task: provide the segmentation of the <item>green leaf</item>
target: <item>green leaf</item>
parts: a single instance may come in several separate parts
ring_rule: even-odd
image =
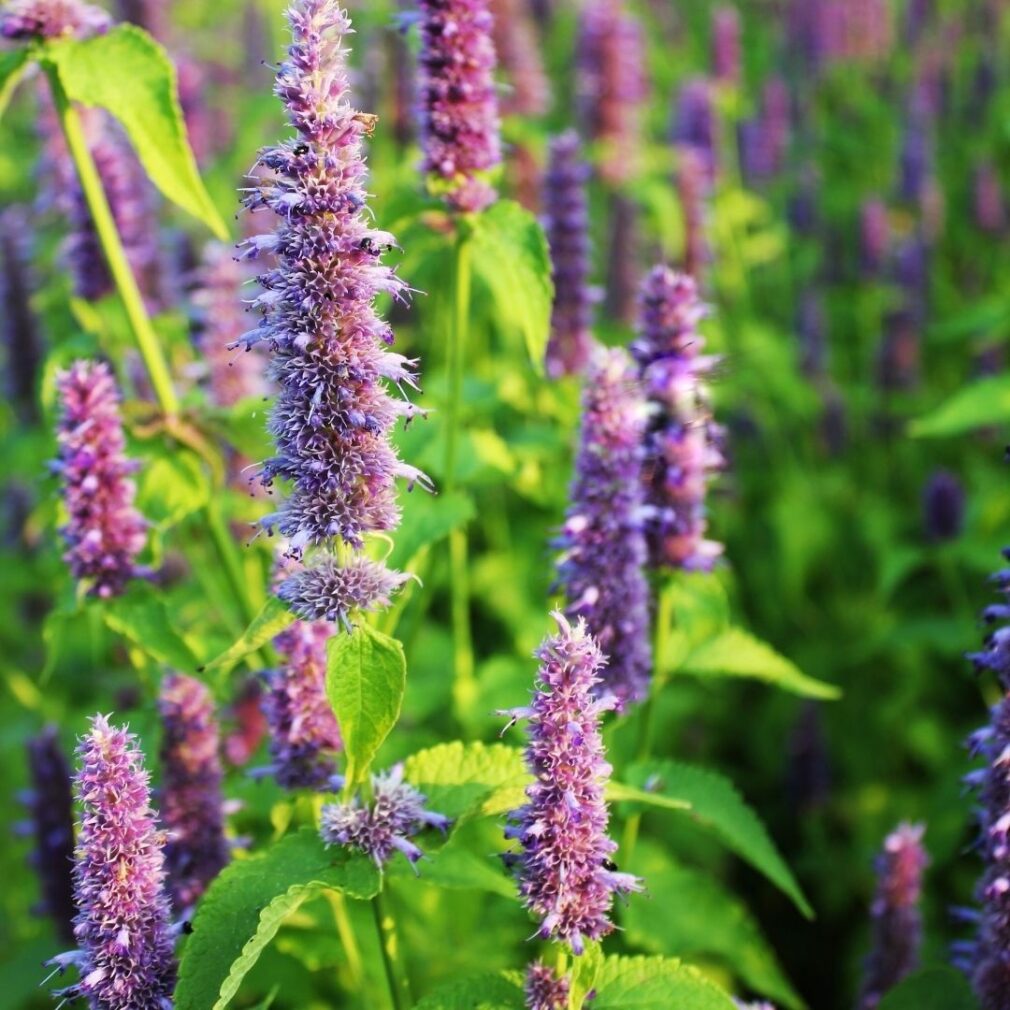
[[[685,965],[674,959],[661,957],[610,957],[605,960],[597,979],[597,994],[592,1004],[592,1010],[725,1010],[735,1010],[731,997],[696,969]]]
[[[542,228],[534,215],[513,201],[501,199],[477,219],[472,240],[475,277],[487,287],[494,302],[493,318],[500,324],[521,334],[534,367],[541,370],[549,332],[553,287],[548,245]]]
[[[675,797],[668,796],[662,793],[636,788],[611,779],[605,786],[605,796],[608,802],[630,802],[679,812],[690,811],[692,806],[688,801]]]
[[[783,891],[808,918],[814,915],[791,872],[778,852],[760,819],[741,797],[731,782],[709,770],[670,761],[652,761],[631,766],[626,774],[629,781],[640,786],[648,785],[645,791],[658,793],[688,803],[691,809],[685,812],[695,820],[713,831],[729,849],[764,875]]]
[[[171,452],[164,452],[146,460],[137,477],[137,505],[143,515],[162,529],[170,528],[201,508],[209,502],[211,491],[210,482],[202,462],[196,454],[183,448],[176,448]]]
[[[239,639],[229,648],[202,667],[202,671],[207,672],[217,670],[226,673],[247,655],[261,648],[294,622],[296,618],[281,601],[271,595]]]
[[[134,25],[120,24],[107,33],[84,40],[61,39],[46,46],[44,58],[53,63],[69,99],[86,105],[103,107],[120,121],[149,177],[164,196],[206,224],[217,237],[225,241],[229,234],[203,185],[188,139],[178,98],[175,67],[163,48],[148,34]]]
[[[933,411],[912,422],[909,427],[909,433],[914,437],[941,437],[958,435],[979,428],[1000,425],[1010,422],[1010,379],[1005,373],[981,379],[961,389]]]
[[[101,605],[104,621],[111,630],[123,636],[155,661],[180,671],[188,672],[196,667],[198,661],[189,643],[177,629],[164,600],[148,585],[135,583],[125,595],[106,601]]]
[[[329,640],[327,651],[326,693],[340,726],[347,763],[346,775],[349,784],[363,780],[377,751],[398,719],[406,686],[406,663],[401,643],[361,622],[350,634],[338,633]]]
[[[386,871],[389,875],[454,890],[475,890],[497,894],[507,898],[515,898],[516,886],[514,880],[504,872],[503,864],[495,850],[500,847],[500,827],[489,821],[472,821],[462,829],[454,830],[451,839],[435,851],[426,853],[424,857],[415,867],[402,858],[393,859]],[[437,809],[430,802],[425,805],[430,809]]]
[[[588,941],[585,945],[584,953],[575,959],[570,975],[570,1005],[576,1007],[582,1007],[588,995],[596,989],[604,966],[604,957],[601,944],[597,941]]]
[[[491,974],[487,973],[455,980],[439,988],[416,1004],[414,1010],[524,1010],[525,1004],[520,978],[513,973]]]
[[[470,521],[475,513],[474,503],[469,496],[456,492],[438,495],[432,495],[415,491],[404,502],[402,523],[396,532],[394,549],[387,560],[390,567],[403,570],[419,551],[440,541],[454,530]]]
[[[336,890],[362,900],[374,896],[381,886],[378,870],[368,858],[342,849],[327,848],[314,828],[305,828],[277,842],[260,855],[232,863],[215,879],[201,901],[192,924],[192,933],[183,947],[175,996],[176,1010],[223,1010],[237,993],[242,981],[276,934],[285,917],[308,899],[325,890]]]
[[[14,91],[22,78],[27,67],[29,59],[28,49],[24,47],[6,52],[0,52],[0,118],[6,110]]]
[[[806,676],[792,662],[775,651],[772,647],[739,628],[731,627],[694,650],[684,659],[678,672],[705,677],[721,676],[756,679],[804,697],[823,699],[837,699],[842,693],[837,687]]]
[[[978,1010],[979,1005],[964,974],[950,967],[937,967],[923,970],[907,977],[883,997],[877,1010]]]

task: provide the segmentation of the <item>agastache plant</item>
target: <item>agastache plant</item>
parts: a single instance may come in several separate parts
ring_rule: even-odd
[[[649,554],[644,531],[645,515],[642,479],[643,445],[647,412],[632,362],[624,350],[597,348],[587,371],[583,397],[580,440],[568,511],[557,545],[563,550],[558,560],[557,581],[565,593],[567,618],[583,617],[591,635],[608,660],[601,676],[605,690],[614,695],[620,705],[643,698],[648,692],[651,655],[649,644],[649,586],[644,573]]]
[[[36,387],[42,356],[42,349],[35,317],[30,304],[31,278],[24,240],[28,232],[28,220],[13,206],[0,215],[0,301],[2,344],[5,356],[4,390],[11,400],[21,423],[30,424],[38,419],[39,412],[36,396]]]
[[[229,849],[224,835],[223,776],[219,754],[219,731],[212,698],[207,688],[192,677],[175,674],[165,679],[159,700],[163,737],[160,755],[162,774],[159,803],[167,838],[165,853],[169,885],[175,909],[182,914],[191,909],[229,859]]]
[[[575,954],[583,953],[586,940],[599,940],[615,928],[609,917],[614,897],[643,889],[639,878],[615,870],[609,859],[618,846],[607,836],[608,811],[603,792],[612,767],[606,762],[599,723],[601,714],[616,705],[613,695],[598,695],[605,659],[581,618],[573,627],[561,613],[553,613],[558,633],[545,639],[537,653],[540,665],[531,705],[504,714],[528,721],[529,742],[525,762],[535,781],[526,789],[527,804],[511,814],[506,837],[519,841],[520,851],[505,856],[516,872],[521,900],[540,923],[538,936],[567,943]]]
[[[545,71],[536,27],[527,0],[491,0],[490,8],[493,18],[493,40],[500,67],[504,71],[507,87],[500,101],[501,111],[505,114],[537,117],[547,111],[550,103],[550,84]]]
[[[78,361],[57,376],[57,390],[61,407],[57,433],[58,457],[53,466],[61,478],[68,521],[61,530],[68,549],[64,556],[74,577],[87,586],[90,594],[104,598],[121,594],[131,578],[142,573],[135,562],[146,541],[146,523],[134,506],[135,487],[130,477],[136,466],[125,455],[125,442],[119,410],[119,395],[110,368],[102,362]]]
[[[704,538],[707,530],[706,501],[709,478],[723,466],[720,428],[712,421],[706,377],[719,359],[703,354],[704,340],[697,327],[705,312],[692,278],[661,265],[654,268],[642,285],[639,335],[630,348],[639,366],[644,392],[655,410],[645,435],[644,478],[649,515],[647,529],[653,566],[708,571],[722,552],[722,545]]]
[[[343,547],[341,555],[362,550],[368,535],[393,529],[401,518],[396,499],[396,478],[428,484],[426,476],[401,461],[389,438],[396,420],[416,413],[406,398],[393,398],[386,385],[415,386],[414,363],[381,347],[392,343],[392,331],[376,312],[373,301],[382,292],[400,298],[406,286],[380,258],[395,242],[391,235],[371,228],[367,217],[363,144],[374,119],[351,108],[344,37],[351,30],[347,15],[334,0],[301,0],[287,11],[293,41],[278,71],[275,92],[284,103],[297,136],[261,153],[258,164],[268,172],[246,196],[247,208],[269,208],[277,218],[275,231],[249,239],[244,246],[247,256],[271,255],[276,264],[258,277],[261,292],[252,304],[262,315],[261,323],[241,340],[248,347],[263,340],[273,353],[270,371],[280,390],[270,421],[277,453],[263,465],[262,479],[268,487],[278,480],[291,481],[290,495],[264,524],[287,537],[294,557],[311,547]],[[374,605],[378,600],[334,599],[327,594],[313,606],[336,612]],[[326,594],[338,585],[330,576],[336,561],[326,556],[319,579]]]
[[[52,959],[59,972],[74,964],[80,972],[79,982],[57,993],[66,1001],[83,997],[94,1010],[171,1010],[175,970],[169,903],[165,888],[164,837],[157,824],[141,752],[133,735],[110,724],[105,716],[95,716],[78,749],[80,768],[76,778],[76,791],[82,814],[74,872],[75,896],[79,911],[73,927],[79,950]]]
[[[566,976],[558,977],[551,968],[542,962],[533,962],[527,967],[524,983],[524,997],[527,1010],[566,1010],[569,1005],[570,983]]]
[[[499,113],[494,76],[497,61],[492,34],[492,17],[487,0],[419,0],[421,47],[419,65],[420,134],[424,159],[422,168],[434,190],[444,196],[449,207],[460,212],[479,212],[494,202],[498,195],[490,176],[502,161]]]
[[[0,37],[15,40],[34,38],[55,38],[67,35],[81,37],[106,31],[111,26],[111,19],[106,11],[97,6],[73,0],[9,0],[0,12]]]

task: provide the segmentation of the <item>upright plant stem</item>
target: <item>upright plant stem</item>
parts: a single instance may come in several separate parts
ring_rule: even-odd
[[[325,893],[333,912],[335,925],[347,960],[349,987],[353,992],[360,992],[364,976],[362,957],[353,930],[347,910],[346,900],[340,892],[330,890]]]
[[[379,944],[390,995],[392,1010],[407,1010],[413,1003],[408,979],[399,959],[399,947],[395,921],[386,906],[381,892],[370,899],[378,936]]]

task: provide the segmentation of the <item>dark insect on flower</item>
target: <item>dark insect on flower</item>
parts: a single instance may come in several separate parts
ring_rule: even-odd
[[[557,977],[551,968],[539,961],[534,961],[527,967],[524,985],[524,996],[527,1010],[566,1010],[569,1004],[570,983],[566,976]]]

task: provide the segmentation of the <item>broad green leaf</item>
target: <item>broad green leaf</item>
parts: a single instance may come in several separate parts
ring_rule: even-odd
[[[961,389],[933,411],[909,424],[909,433],[914,437],[942,437],[959,435],[975,429],[1005,424],[1010,420],[1010,378],[1005,373],[981,379]]]
[[[836,699],[842,694],[837,687],[806,676],[792,662],[775,651],[772,647],[739,628],[731,627],[687,655],[678,671],[702,677],[723,676],[756,679],[804,697],[823,699]]]
[[[0,52],[0,118],[6,110],[15,89],[22,78],[27,67],[29,58],[27,47],[5,52]]]
[[[368,899],[378,892],[380,885],[379,872],[370,860],[342,849],[326,848],[315,829],[306,828],[284,838],[259,855],[232,863],[215,879],[201,901],[192,924],[192,933],[183,947],[175,996],[176,1010],[221,1010],[235,997],[244,978],[276,934],[286,916],[311,897],[331,888],[355,898]]]
[[[595,990],[602,972],[605,960],[601,944],[597,941],[588,941],[585,945],[584,953],[575,959],[570,974],[570,1005],[582,1008],[588,995]]]
[[[524,1010],[525,1006],[521,978],[513,973],[490,974],[486,973],[452,981],[441,987],[415,1004],[414,1010]]]
[[[113,631],[123,636],[155,661],[183,672],[193,671],[198,661],[189,643],[176,628],[165,602],[150,586],[137,584],[132,586],[127,594],[102,603],[102,612],[106,625]]]
[[[349,784],[363,780],[376,753],[399,717],[406,683],[406,664],[402,644],[361,621],[350,634],[338,633],[328,643],[326,685],[327,696],[339,722],[347,763],[346,773]]]
[[[203,672],[215,670],[226,673],[247,655],[263,647],[295,621],[295,616],[288,610],[286,605],[274,596],[270,596],[239,639],[229,648],[202,667]]]
[[[979,1010],[979,1005],[964,974],[950,967],[938,967],[923,970],[909,976],[884,996],[878,1006],[878,1010]]]
[[[137,477],[137,505],[143,515],[162,529],[170,528],[208,503],[211,492],[210,481],[201,460],[191,451],[178,447],[170,452],[160,453],[152,458],[147,458]]]
[[[494,318],[498,324],[521,333],[534,367],[541,370],[548,337],[553,291],[549,253],[543,230],[534,215],[513,201],[501,199],[477,219],[472,239],[474,276],[488,288],[495,303]]]
[[[691,810],[683,812],[711,830],[733,852],[763,874],[784,892],[806,916],[812,917],[813,913],[798,884],[776,848],[762,822],[727,779],[709,770],[671,761],[654,761],[634,765],[627,770],[628,781],[646,790],[689,803]]]
[[[734,1010],[734,1003],[730,996],[700,972],[673,959],[661,957],[610,957],[605,960],[597,978],[597,994],[591,1005],[593,1010],[722,1010]]]
[[[507,898],[514,898],[516,894],[516,882],[506,873],[496,850],[500,849],[501,829],[490,821],[473,821],[454,832],[450,840],[436,850],[426,853],[424,858],[415,865],[410,865],[404,857],[395,858],[388,866],[386,872],[391,875],[449,889],[482,891],[497,894]],[[429,833],[433,839],[439,838],[438,831]],[[430,801],[426,805],[429,809],[438,810]]]
[[[683,799],[666,795],[660,792],[636,788],[614,780],[609,780],[606,785],[605,790],[606,799],[610,802],[629,802],[682,812],[691,810],[691,804]]]
[[[164,196],[203,222],[219,239],[226,240],[229,234],[203,185],[188,140],[178,98],[175,68],[164,49],[142,29],[130,24],[120,24],[107,33],[84,40],[62,39],[47,46],[44,57],[55,65],[69,99],[90,106],[101,106],[117,118],[125,129],[147,173]]]
[[[396,531],[394,548],[387,560],[391,568],[404,569],[420,550],[440,541],[455,529],[469,522],[476,513],[472,499],[464,494],[456,492],[446,494],[432,495],[415,490],[404,502],[402,523]]]

